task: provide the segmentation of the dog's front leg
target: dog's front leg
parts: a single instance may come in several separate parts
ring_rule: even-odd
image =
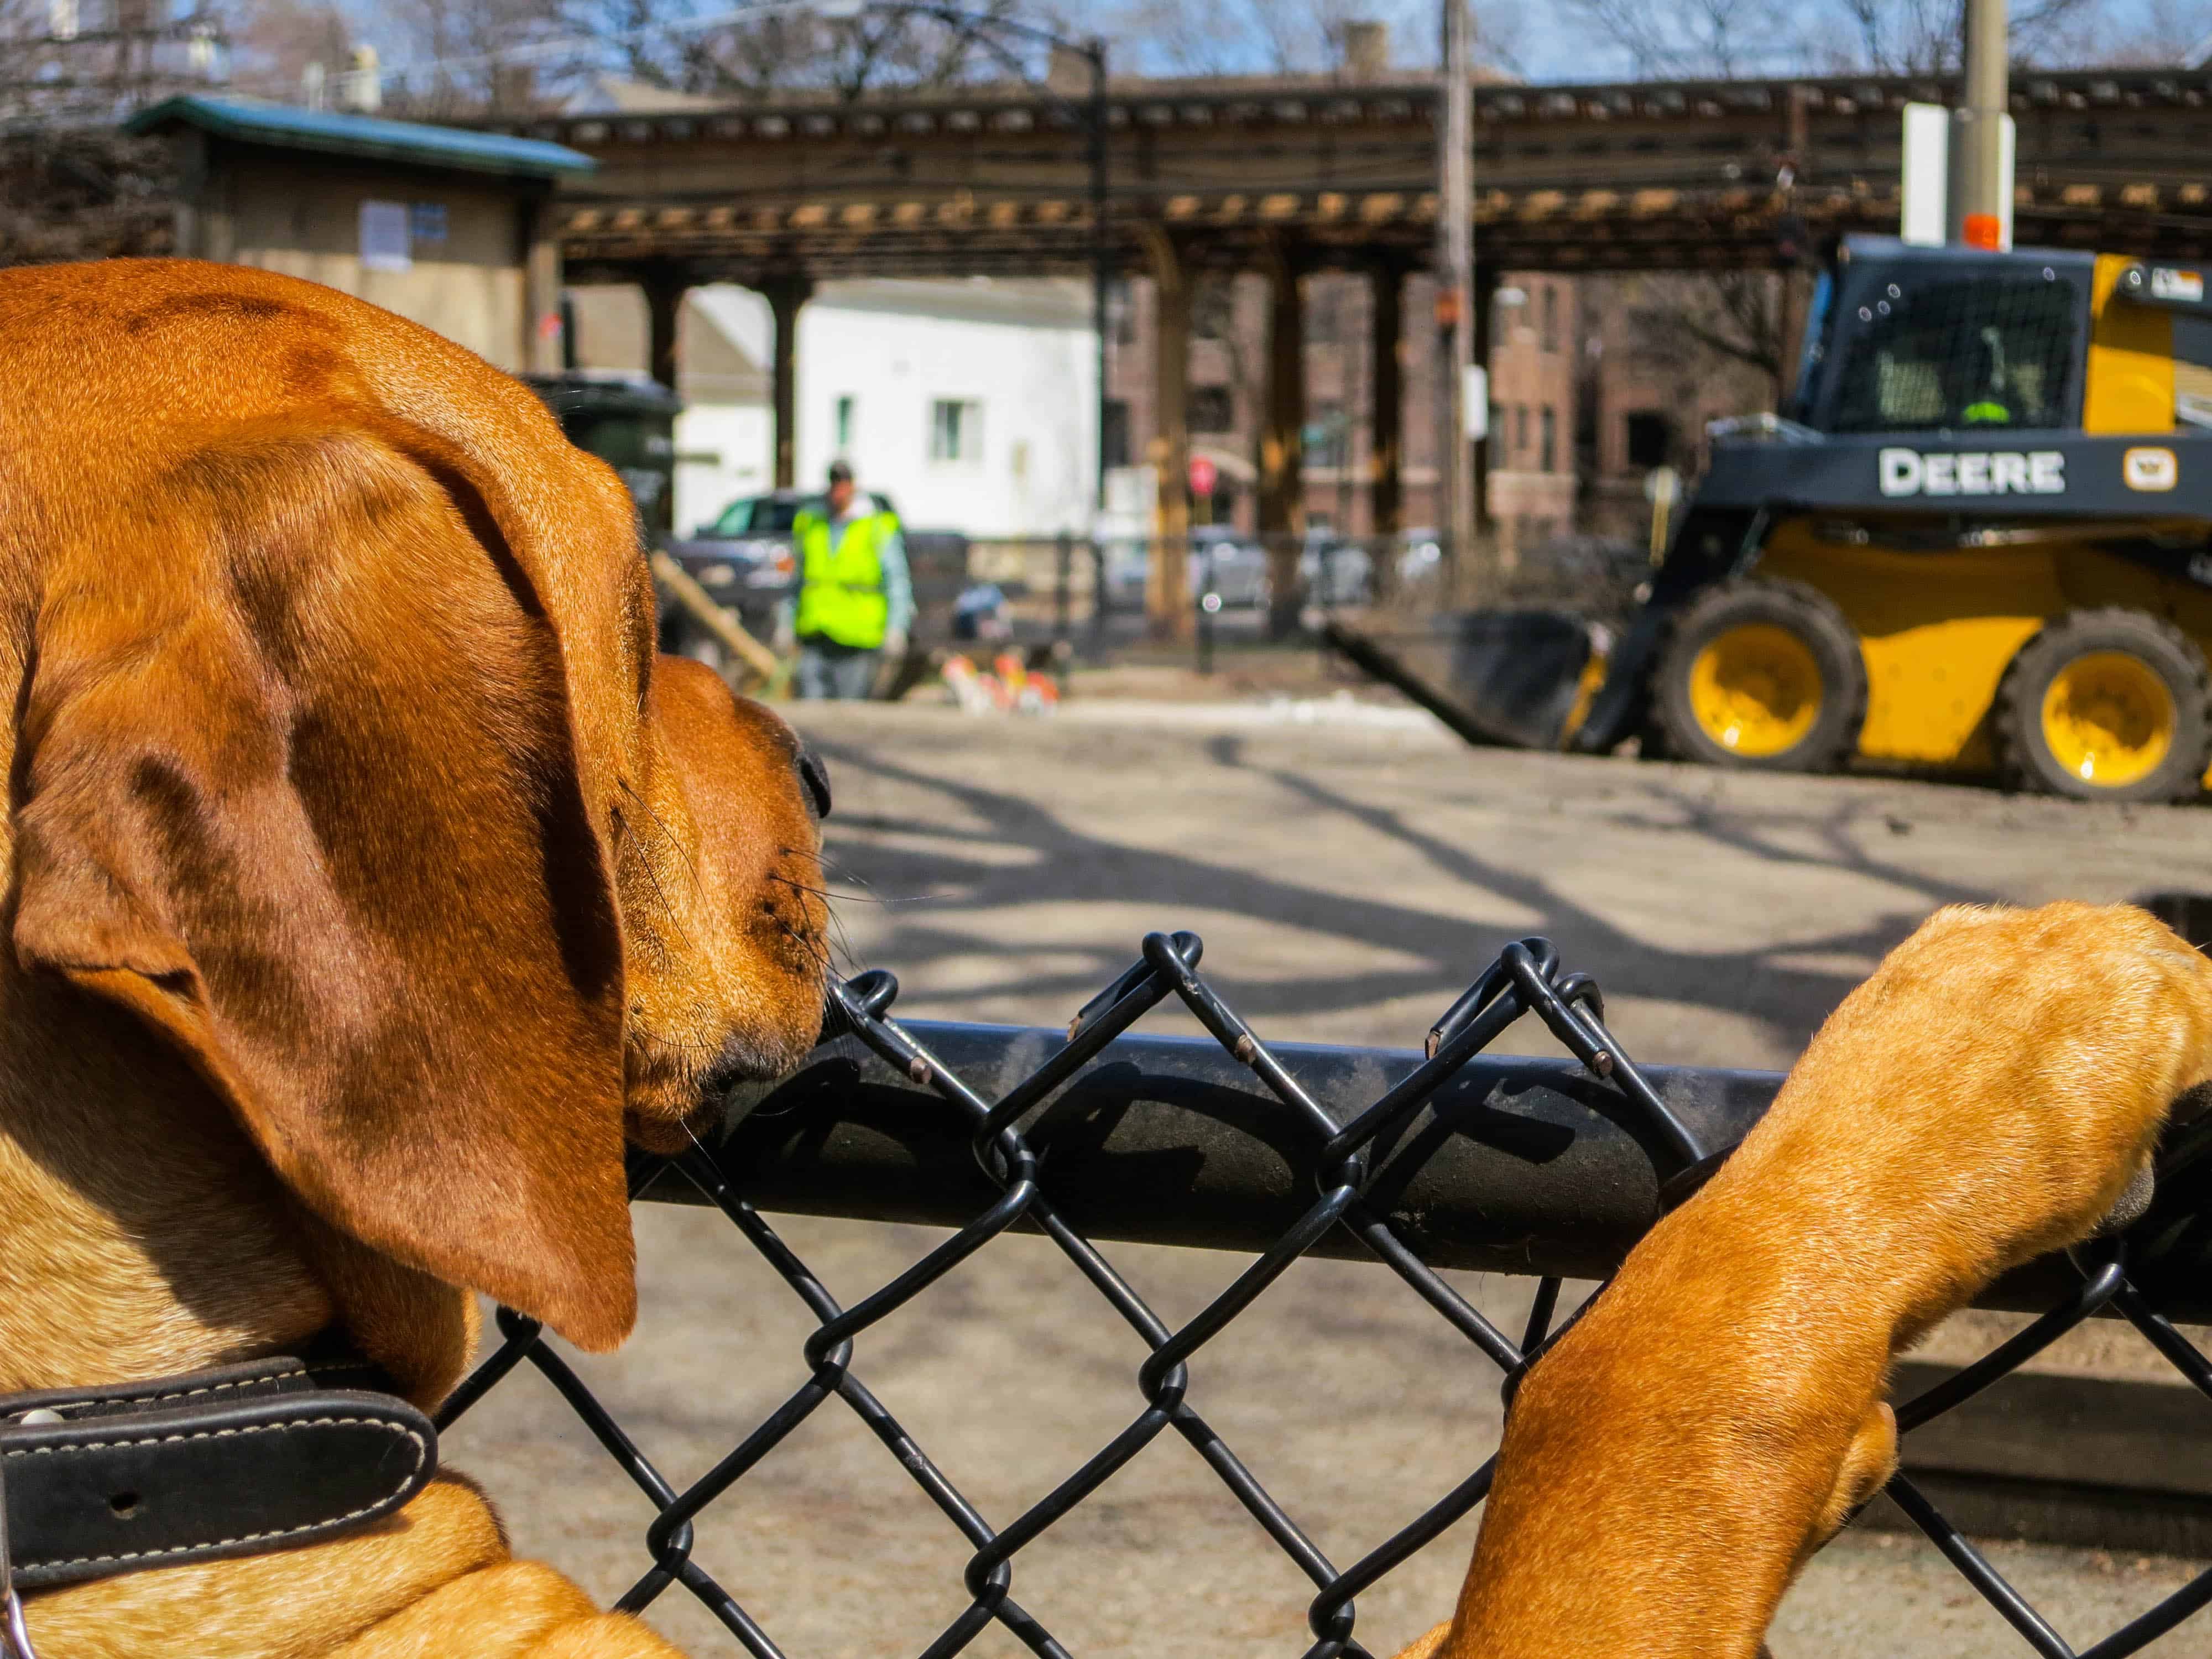
[[[1761,1122],[1705,1189],[1646,1235],[1587,1315],[1528,1375],[1516,1396],[1456,1616],[1408,1649],[1403,1659],[1753,1659],[1790,1581],[1856,1506],[1879,1490],[1896,1462],[1896,1427],[1884,1396],[1893,1356],[2006,1271],[2126,1216],[2169,1115],[2212,1077],[2212,964],[2142,910],[2061,903],[2027,912],[1954,908],[1929,919],[1825,1024]]]

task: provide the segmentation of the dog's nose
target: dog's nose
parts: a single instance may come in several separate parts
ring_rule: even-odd
[[[821,758],[809,748],[802,747],[795,758],[795,766],[811,799],[817,818],[825,818],[830,814],[832,800],[826,765]]]

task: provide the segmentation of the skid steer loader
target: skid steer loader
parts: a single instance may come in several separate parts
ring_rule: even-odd
[[[1931,247],[1870,237],[1846,240],[1818,282],[1794,397],[1781,412],[1716,428],[1708,465],[1632,622],[1610,651],[1560,653],[1558,618],[1524,631],[1542,637],[1550,682],[1532,694],[1527,668],[1479,648],[1463,654],[1453,698],[1480,729],[1597,754],[1639,737],[1645,750],[1722,765],[1819,771],[1853,758],[2001,773],[2012,786],[2089,799],[2167,801],[2196,794],[2212,757],[2212,267],[2078,252]],[[1516,706],[1487,719],[1483,702],[1503,683]],[[1491,620],[1486,637],[1505,641],[1525,630]]]

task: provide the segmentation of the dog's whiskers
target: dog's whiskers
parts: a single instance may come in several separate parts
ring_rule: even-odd
[[[803,935],[780,917],[776,919],[786,936],[805,951],[816,965],[825,971],[836,971],[838,958],[842,957],[848,969],[856,967],[858,959],[848,943],[842,940],[826,941],[822,934]]]
[[[843,902],[868,902],[885,906],[920,903],[939,901],[954,896],[951,893],[925,893],[888,896],[872,890],[854,892],[834,892],[817,888],[806,889],[826,899]],[[817,854],[816,859],[827,878],[856,888],[872,890],[874,884],[824,855]],[[780,850],[786,854],[801,854],[805,849],[786,848]]]
[[[645,797],[626,779],[618,779],[619,785],[625,793],[636,801],[659,835],[662,841],[676,853],[679,863],[684,866],[696,890],[703,891],[696,864],[650,800]]]
[[[688,947],[693,943],[689,932],[681,916],[669,900],[651,859],[647,857],[640,860],[647,879],[651,885],[657,905],[664,918],[675,930],[681,942]]]
[[[833,902],[858,902],[885,904],[896,902],[868,895],[849,895],[838,893],[792,878],[779,872],[771,872],[769,878],[784,885],[821,900],[826,906]]]

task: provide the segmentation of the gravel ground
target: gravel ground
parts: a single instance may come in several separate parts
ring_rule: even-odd
[[[850,955],[901,974],[902,1014],[1059,1024],[1158,927],[1200,931],[1210,979],[1267,1035],[1407,1046],[1505,939],[1540,931],[1603,981],[1616,1030],[1639,1059],[1784,1066],[1826,1011],[1930,908],[1953,900],[2116,899],[2212,886],[2212,817],[2196,810],[2091,808],[1895,781],[1757,778],[1626,763],[1470,751],[1405,711],[1299,702],[1193,709],[1121,700],[1030,724],[878,707],[801,710],[798,723],[830,757],[838,807],[830,826]],[[1355,1559],[1443,1493],[1496,1443],[1497,1377],[1389,1275],[1353,1262],[1304,1261],[1194,1364],[1194,1401],[1338,1563]],[[860,1340],[855,1368],[988,1518],[1003,1523],[1134,1417],[1139,1346],[1047,1243],[1007,1237]],[[866,1428],[833,1401],[702,1520],[698,1554],[795,1659],[919,1654],[959,1609],[964,1546]],[[1015,1595],[1077,1656],[1299,1654],[1309,1589],[1179,1438],[1162,1438],[1015,1563]],[[715,1214],[653,1206],[639,1212],[646,1316],[624,1352],[582,1367],[648,1451],[678,1480],[697,1475],[804,1379],[797,1301]],[[500,1498],[518,1540],[611,1597],[638,1571],[646,1509],[539,1379],[507,1383],[448,1437],[450,1456]],[[1814,1561],[1775,1627],[1775,1656],[2011,1656],[2028,1650],[1924,1544],[1852,1533]],[[2196,1571],[2190,1562],[1996,1545],[1999,1565],[2081,1647]],[[1471,1520],[1360,1600],[1359,1637],[1383,1656],[1448,1612],[1473,1538]],[[930,1246],[927,1231],[791,1217],[776,1225],[848,1304]],[[1164,1314],[1192,1311],[1242,1265],[1227,1255],[1117,1245],[1111,1254]],[[653,1621],[701,1658],[738,1650],[680,1590],[655,1604]],[[1504,1321],[1526,1309],[1527,1281],[1462,1274],[1462,1288]],[[2146,1651],[2172,1659],[2212,1651],[2203,1617]],[[2100,1330],[2071,1363],[2125,1369],[2133,1355]],[[1947,1354],[1983,1346],[1995,1321],[1944,1333]],[[969,1652],[1024,1651],[995,1629]]]

